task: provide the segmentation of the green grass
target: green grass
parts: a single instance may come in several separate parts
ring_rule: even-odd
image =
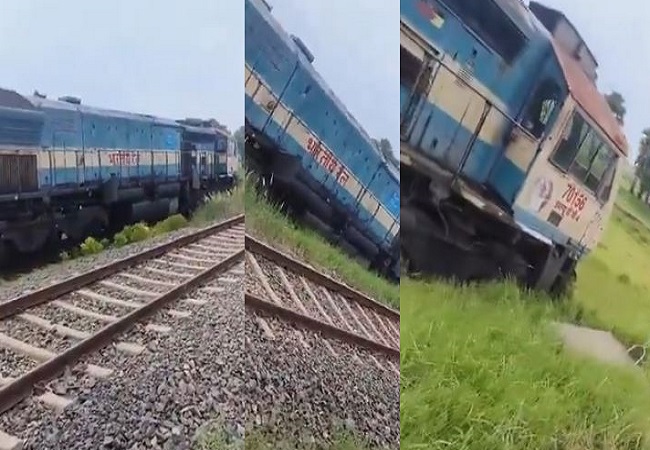
[[[197,432],[196,441],[192,447],[193,450],[244,450],[245,446],[244,440],[239,437],[235,438],[232,434],[227,432],[223,424],[223,417],[218,413],[217,416],[208,422],[202,425]]]
[[[214,197],[195,212],[190,223],[194,226],[205,226],[216,221],[225,220],[228,218],[244,213],[245,187],[243,183],[240,183],[230,192],[217,193]]]
[[[401,415],[402,449],[562,449],[649,449],[650,435],[650,387],[647,370],[635,373],[578,358],[563,351],[549,323],[557,320],[574,321],[611,331],[625,343],[644,343],[650,340],[650,208],[623,188],[601,244],[578,268],[578,280],[573,301],[555,305],[543,297],[534,297],[506,283],[462,288],[435,282],[427,284],[403,279],[401,286]]]
[[[257,431],[251,431],[247,428],[245,443],[246,450],[293,450],[297,449],[304,450],[365,450],[369,448],[359,439],[353,436],[343,433],[336,436],[331,443],[327,445],[321,444],[314,444],[293,439],[285,439],[283,438],[277,439],[263,432]]]
[[[347,256],[339,249],[331,245],[315,232],[294,223],[264,198],[256,192],[252,182],[247,181],[245,192],[246,227],[247,232],[273,245],[288,251],[300,260],[308,261],[311,265],[324,269],[329,273],[349,285],[369,295],[377,300],[382,301],[394,307],[399,307],[399,286],[392,284],[369,271],[358,262]]]
[[[269,430],[263,429],[255,429],[251,426],[246,426],[245,441],[235,440],[229,437],[222,427],[216,422],[208,425],[206,429],[197,441],[193,448],[195,450],[245,450],[290,450],[298,449],[305,450],[365,450],[369,448],[362,440],[348,433],[342,431],[338,432],[329,445],[310,443],[308,439],[301,440],[284,438]]]
[[[650,208],[626,190],[621,190],[618,199],[618,204],[607,227],[603,240],[593,254],[586,258],[579,266],[577,288],[575,297],[576,301],[585,312],[585,321],[591,325],[614,332],[620,339],[629,344],[635,343],[640,344],[650,340],[650,278],[647,273],[650,266]]]
[[[509,284],[459,288],[442,283],[426,284],[403,279],[401,290],[401,449],[523,450],[634,449],[645,448],[638,442],[648,429],[650,391],[643,375],[578,359],[563,352],[548,323],[563,314],[547,302],[525,295]]]

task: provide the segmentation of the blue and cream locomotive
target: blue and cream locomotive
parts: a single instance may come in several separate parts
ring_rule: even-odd
[[[394,278],[399,278],[400,180],[398,169],[385,159],[369,137],[312,66],[315,57],[298,37],[287,34],[272,14],[268,3],[262,0],[245,0],[245,113],[247,140],[246,157],[253,169],[268,179],[272,190],[284,202],[334,239],[370,261],[373,268]]]
[[[563,14],[532,1],[529,7],[519,0],[401,0],[400,40],[401,156],[403,233],[401,242],[404,261],[409,270],[447,275],[464,281],[511,276],[533,287],[561,295],[573,282],[577,262],[596,245],[612,209],[620,175],[619,167],[627,155],[627,142],[603,95],[596,90],[597,61],[571,22]]]
[[[230,186],[234,177],[225,170],[227,149],[232,147],[232,139],[227,132],[203,122],[173,121],[151,116],[96,108],[84,105],[76,98],[66,96],[53,101],[37,93],[33,96],[25,96],[0,88],[0,259],[4,259],[10,249],[25,254],[52,245],[56,246],[63,240],[78,242],[88,235],[117,229],[127,223],[143,220],[150,221],[161,219],[177,212],[188,213],[201,201],[205,192]]]

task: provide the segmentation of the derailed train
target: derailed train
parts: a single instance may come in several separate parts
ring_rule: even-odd
[[[245,0],[245,120],[247,140],[246,157],[251,168],[268,180],[272,191],[298,214],[309,217],[314,225],[334,240],[369,260],[372,268],[393,279],[399,279],[400,179],[398,169],[385,159],[367,134],[341,103],[313,67],[314,57],[299,37],[287,34],[271,13],[271,7],[263,0]]]
[[[597,244],[614,204],[623,161],[627,155],[627,143],[619,125],[596,86],[598,63],[574,26],[562,13],[532,1],[528,7],[521,0],[401,0],[401,123],[402,227],[402,264],[412,271],[435,273],[470,281],[509,275],[532,287],[562,295],[574,281],[577,262]]]
[[[129,222],[159,220],[177,212],[188,214],[199,204],[206,193],[231,187],[235,181],[236,161],[234,142],[229,133],[211,122],[195,119],[172,121],[151,116],[96,108],[84,105],[77,98],[67,97],[51,100],[37,93],[33,96],[23,96],[13,91],[0,89],[0,261],[4,262],[13,252],[28,253],[50,248],[58,248],[62,242],[77,243],[87,236],[118,229]]]

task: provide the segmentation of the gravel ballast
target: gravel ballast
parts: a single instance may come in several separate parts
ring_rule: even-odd
[[[335,340],[327,339],[337,356],[333,356],[320,335],[303,329],[301,333],[309,349],[304,347],[294,327],[271,317],[261,316],[273,332],[273,340],[265,335],[255,318],[256,313],[246,308],[246,336],[245,371],[250,374],[246,384],[247,431],[258,430],[271,442],[299,442],[305,445],[326,445],[342,433],[353,434],[367,442],[373,448],[399,448],[399,376],[394,372],[378,368],[363,351],[354,350],[348,345]],[[378,361],[383,361],[381,356],[375,355]]]
[[[4,302],[20,295],[43,288],[51,284],[93,269],[97,267],[132,255],[190,234],[198,230],[190,227],[120,248],[110,248],[98,254],[49,265],[39,268],[10,281],[0,281],[0,303]]]
[[[226,288],[223,294],[216,295],[198,291],[190,294],[192,298],[210,301],[204,305],[194,309],[191,318],[176,321],[170,334],[161,337],[140,356],[130,358],[107,380],[98,381],[88,392],[82,394],[58,416],[49,414],[37,425],[18,437],[25,439],[25,449],[53,449],[189,449],[197,433],[207,422],[216,420],[233,439],[243,439],[244,421],[244,374],[242,369],[244,344],[244,313],[242,283],[224,284],[215,281],[212,285],[220,285]]]

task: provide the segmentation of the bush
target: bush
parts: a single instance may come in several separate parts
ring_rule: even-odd
[[[123,231],[116,234],[113,239],[113,243],[115,247],[119,248],[124,246],[128,244],[129,242],[127,237],[124,231]]]
[[[80,251],[83,256],[93,255],[101,252],[104,250],[104,246],[98,241],[92,237],[88,237],[80,246]]]
[[[218,221],[224,220],[240,214],[244,212],[244,185],[239,183],[232,191],[222,192],[218,193],[209,200],[194,213],[192,219],[193,224],[197,226],[201,226]]]
[[[184,228],[188,225],[188,221],[184,216],[180,214],[176,214],[156,224],[153,229],[153,234],[158,235],[167,233],[172,232]]]
[[[143,241],[151,237],[152,235],[152,230],[144,223],[141,222],[124,228],[123,233],[125,233],[128,243],[131,243]]]

